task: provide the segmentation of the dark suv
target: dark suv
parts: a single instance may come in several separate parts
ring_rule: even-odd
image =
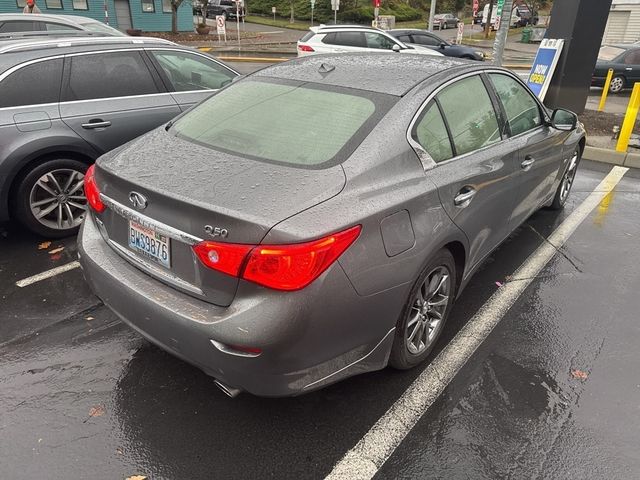
[[[212,18],[216,16],[222,16],[226,19],[231,18],[235,19],[238,12],[241,19],[245,14],[244,6],[242,2],[238,5],[236,1],[230,0],[209,0],[207,11],[207,17]]]
[[[61,237],[75,233],[84,215],[86,202],[83,191],[84,175],[87,167],[101,155],[165,123],[234,79],[238,73],[204,53],[160,39],[123,37],[75,37],[40,40],[13,40],[0,42],[0,222],[13,217],[36,233],[50,237]]]

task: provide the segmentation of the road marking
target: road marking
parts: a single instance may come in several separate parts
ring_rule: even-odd
[[[440,395],[461,368],[486,338],[532,281],[556,254],[556,248],[562,247],[577,228],[619,182],[628,169],[616,166],[589,195],[530,256],[511,277],[528,280],[507,283],[497,290],[400,397],[363,437],[334,467],[326,479],[335,480],[369,480],[374,476],[422,416]]]
[[[80,267],[79,261],[74,261],[67,264],[51,269],[21,280],[17,281],[16,284],[18,287],[22,288],[43,280],[53,277],[57,275]]]

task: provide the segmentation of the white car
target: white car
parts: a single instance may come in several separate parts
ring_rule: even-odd
[[[413,45],[409,46],[403,43],[382,30],[372,27],[348,25],[337,25],[329,26],[321,25],[317,27],[311,27],[309,32],[302,37],[297,43],[298,56],[329,53],[364,52],[374,52],[382,50],[390,50],[402,53],[418,54],[436,56],[442,56],[442,54],[431,49]]]

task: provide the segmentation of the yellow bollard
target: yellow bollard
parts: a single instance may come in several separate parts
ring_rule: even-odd
[[[604,83],[603,90],[600,101],[598,109],[598,111],[603,111],[604,109],[613,74],[614,70],[609,68],[608,73],[606,79]]]
[[[624,119],[616,148],[616,151],[621,152],[626,152],[628,147],[629,140],[635,124],[639,108],[640,108],[640,83],[635,83],[633,89]]]

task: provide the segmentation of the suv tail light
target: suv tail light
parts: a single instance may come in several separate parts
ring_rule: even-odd
[[[85,174],[84,179],[84,189],[87,200],[92,209],[101,214],[106,208],[105,204],[101,201],[100,196],[100,192],[98,188],[97,184],[95,180],[95,163],[88,168]]]
[[[359,225],[319,239],[304,243],[280,245],[262,245],[254,246],[204,241],[194,246],[193,249],[202,262],[208,267],[273,289],[289,291],[302,289],[319,277],[359,236],[361,229]]]
[[[303,52],[314,52],[314,50],[311,46],[300,44],[302,45],[298,45],[298,49]]]

